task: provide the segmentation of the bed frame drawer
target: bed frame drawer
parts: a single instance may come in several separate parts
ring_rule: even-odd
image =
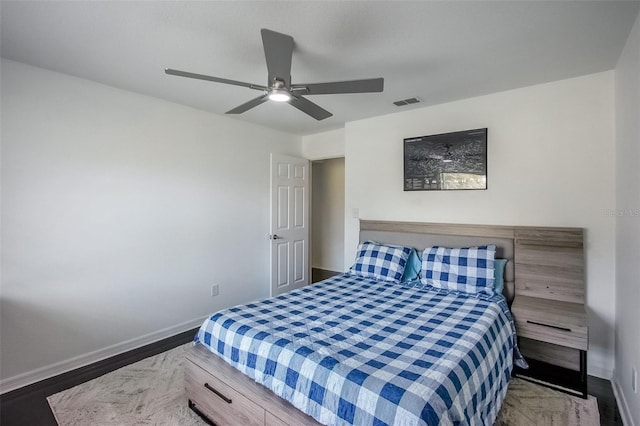
[[[201,368],[190,361],[186,361],[185,378],[187,393],[194,407],[219,426],[230,425],[263,426],[265,422],[265,410]]]
[[[196,409],[202,412],[216,422],[220,426],[250,425],[287,426],[321,426],[321,424],[297,409],[288,402],[280,398],[266,388],[240,372],[198,343],[186,351],[186,368],[185,377],[187,398],[196,404]],[[210,390],[204,388],[204,383],[215,383],[220,387],[215,389],[223,394],[226,398],[231,399],[234,410],[230,421],[225,418],[220,420],[220,406],[227,403]],[[239,415],[234,412],[242,400],[243,405],[239,407],[243,412]],[[242,420],[248,415],[251,422]],[[224,414],[230,414],[227,410]]]
[[[290,425],[274,415],[268,411],[266,411],[265,420],[265,426],[290,426]]]

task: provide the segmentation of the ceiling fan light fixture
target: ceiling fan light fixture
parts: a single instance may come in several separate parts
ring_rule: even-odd
[[[269,92],[268,96],[269,100],[277,102],[286,102],[290,100],[291,96],[289,92],[283,89],[273,89]]]
[[[244,87],[260,91],[261,95],[226,112],[226,114],[241,114],[270,100],[291,105],[316,120],[320,121],[332,117],[331,113],[303,96],[304,95],[339,94],[348,93],[370,93],[383,91],[384,79],[379,78],[321,83],[297,84],[291,84],[290,78],[293,52],[295,43],[291,36],[262,28],[261,33],[268,75],[266,86],[223,78],[171,69],[165,69],[166,74]]]

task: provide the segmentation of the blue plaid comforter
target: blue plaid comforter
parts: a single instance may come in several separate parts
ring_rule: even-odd
[[[204,322],[195,339],[236,368],[324,425],[422,425],[451,424],[492,425],[505,396],[513,364],[515,332],[510,312],[502,296],[475,296],[444,290],[437,290],[419,283],[395,284],[345,274],[279,296],[220,311]]]

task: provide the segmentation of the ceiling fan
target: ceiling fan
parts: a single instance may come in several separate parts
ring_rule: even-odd
[[[263,43],[268,73],[268,80],[266,86],[188,72],[166,68],[166,74],[198,79],[246,87],[264,92],[264,94],[226,112],[228,114],[240,114],[269,100],[279,102],[286,102],[317,120],[322,120],[332,116],[332,114],[301,95],[383,92],[384,79],[380,78],[322,83],[298,84],[292,84],[290,75],[294,40],[291,36],[266,29],[261,29]]]

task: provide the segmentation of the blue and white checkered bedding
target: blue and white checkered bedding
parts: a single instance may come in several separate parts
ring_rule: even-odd
[[[469,293],[484,293],[490,296],[494,294],[494,262],[496,247],[495,245],[460,248],[431,247],[424,250],[422,258],[422,282],[438,288]]]
[[[202,325],[195,339],[233,366],[325,425],[422,425],[451,424],[492,425],[505,396],[513,362],[515,335],[512,319],[503,296],[474,295],[435,289],[417,281],[407,284],[392,284],[349,274],[345,274],[275,297],[217,312]]]
[[[386,281],[397,282],[401,281],[407,261],[413,249],[408,247],[389,245],[383,245],[370,241],[366,241],[359,244],[355,262],[353,266],[350,268],[349,273],[379,280]]]

